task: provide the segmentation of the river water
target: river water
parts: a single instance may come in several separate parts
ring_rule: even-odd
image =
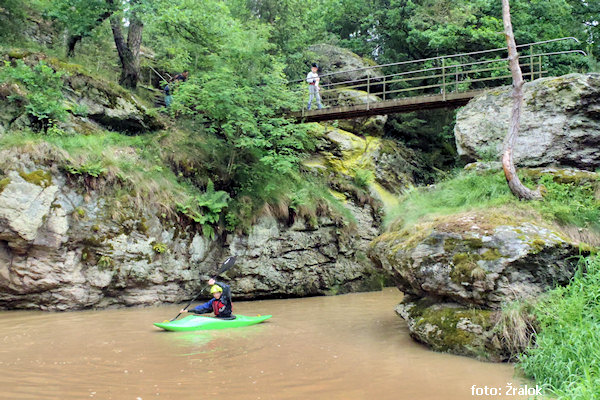
[[[273,318],[260,325],[226,330],[186,332],[164,332],[151,324],[175,317],[180,306],[58,313],[26,312],[0,312],[0,399],[204,399],[215,398],[236,400],[255,399],[338,399],[342,400],[385,399],[453,400],[462,399],[517,399],[526,397],[512,396],[473,396],[474,391],[496,388],[505,394],[507,383],[517,386],[524,381],[516,376],[512,365],[484,363],[467,358],[432,352],[410,339],[406,326],[393,310],[402,295],[396,288],[388,288],[381,292],[298,299],[234,302],[234,312],[246,315],[273,314]]]

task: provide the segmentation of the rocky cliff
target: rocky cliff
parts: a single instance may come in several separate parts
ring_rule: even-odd
[[[102,191],[82,188],[52,159],[40,160],[14,150],[2,152],[2,169],[6,174],[0,187],[0,307],[5,308],[26,308],[60,310],[123,305],[145,305],[163,302],[181,302],[191,297],[227,255],[238,255],[237,264],[227,275],[237,298],[305,296],[381,288],[385,275],[375,270],[366,256],[367,245],[379,232],[369,205],[360,207],[348,202],[348,208],[360,226],[360,231],[346,230],[337,222],[326,216],[310,222],[298,219],[291,227],[268,215],[260,217],[249,235],[233,235],[208,239],[192,226],[181,225],[157,213],[139,213],[125,209],[115,215],[114,200]]]

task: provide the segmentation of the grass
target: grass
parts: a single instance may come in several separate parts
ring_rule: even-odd
[[[502,347],[508,350],[511,355],[516,355],[520,354],[528,348],[533,343],[534,337],[538,328],[538,324],[533,311],[533,306],[530,302],[518,300],[503,304],[502,309],[498,316],[494,329],[502,342]]]
[[[600,399],[600,337],[599,333],[600,325],[600,257],[594,256],[581,261],[580,269],[568,286],[554,289],[538,300],[534,310],[540,329],[536,339],[536,345],[523,354],[518,365],[527,375],[533,378],[549,392],[559,399],[580,400]]]
[[[0,172],[11,170],[11,157],[24,153],[41,165],[56,164],[75,181],[87,188],[112,199],[109,205],[114,219],[131,216],[131,212],[157,211],[165,216],[176,215],[179,205],[201,195],[207,178],[225,172],[220,170],[227,160],[211,153],[217,149],[216,144],[202,136],[193,138],[180,131],[185,140],[176,140],[162,132],[140,136],[130,136],[108,131],[97,132],[91,135],[47,135],[24,131],[6,134],[0,138],[0,147],[3,151]],[[327,216],[344,232],[355,227],[355,218],[339,199],[333,196],[323,181],[300,174],[291,177],[283,177],[263,171],[262,179],[257,173],[256,184],[243,188],[232,194],[234,199],[224,211],[226,227],[229,231],[248,232],[260,215],[271,215],[281,221],[288,222],[302,217],[313,228],[319,227],[318,217]]]
[[[460,170],[453,173],[445,180],[435,185],[414,189],[403,196],[399,205],[387,214],[384,224],[389,230],[414,225],[420,218],[460,213],[473,210],[504,206],[514,210],[532,211],[559,226],[567,236],[576,241],[582,241],[594,246],[600,246],[600,181],[587,178],[580,182],[561,183],[560,177],[544,174],[533,179],[527,178],[522,179],[529,186],[542,185],[545,198],[541,201],[520,202],[511,194],[501,171],[473,172]]]
[[[437,215],[447,215],[475,209],[504,205],[515,201],[509,190],[504,177],[499,173],[486,173],[482,174],[457,171],[447,179],[433,186],[413,189],[402,198],[402,202],[388,213],[384,222],[385,226],[396,225],[409,226],[424,216]]]
[[[114,200],[113,205],[117,212],[131,209],[139,211],[154,208],[165,214],[175,213],[176,204],[194,193],[194,188],[178,180],[177,176],[160,159],[160,150],[153,139],[153,135],[139,136],[129,136],[107,131],[89,135],[66,135],[56,136],[42,135],[29,132],[17,132],[5,135],[0,140],[0,148],[17,153],[26,153],[34,160],[44,165],[57,164],[75,180],[80,180],[85,186],[105,194],[110,192]],[[9,164],[0,163],[0,169],[5,170],[11,169]],[[8,154],[4,162],[10,163]]]

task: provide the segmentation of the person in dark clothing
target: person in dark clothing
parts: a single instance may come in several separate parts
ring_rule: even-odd
[[[231,290],[229,285],[220,282],[216,282],[213,278],[208,281],[208,285],[212,285],[210,291],[213,296],[213,299],[192,309],[189,312],[195,314],[204,314],[214,312],[215,316],[219,318],[232,318],[232,313]],[[188,312],[186,309],[182,309],[181,313]]]
[[[189,75],[189,71],[187,70],[185,70],[185,71],[179,74],[175,75],[172,79],[172,81],[180,81],[184,82],[187,81]]]
[[[187,81],[189,75],[189,71],[185,69],[185,71],[172,77],[168,84],[164,87],[165,97],[165,103],[167,108],[171,106],[172,100],[172,91],[174,83],[179,82],[183,82]]]

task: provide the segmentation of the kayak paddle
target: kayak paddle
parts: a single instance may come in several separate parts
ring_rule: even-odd
[[[231,268],[235,263],[236,257],[234,256],[230,256],[232,257],[228,257],[214,277],[210,278],[213,279],[217,278],[220,274],[221,274],[225,272]],[[183,310],[186,310],[202,293],[209,285],[205,285],[200,291],[197,296],[194,297],[187,305]],[[173,321],[177,319],[181,314],[181,311],[176,317],[169,321]]]

